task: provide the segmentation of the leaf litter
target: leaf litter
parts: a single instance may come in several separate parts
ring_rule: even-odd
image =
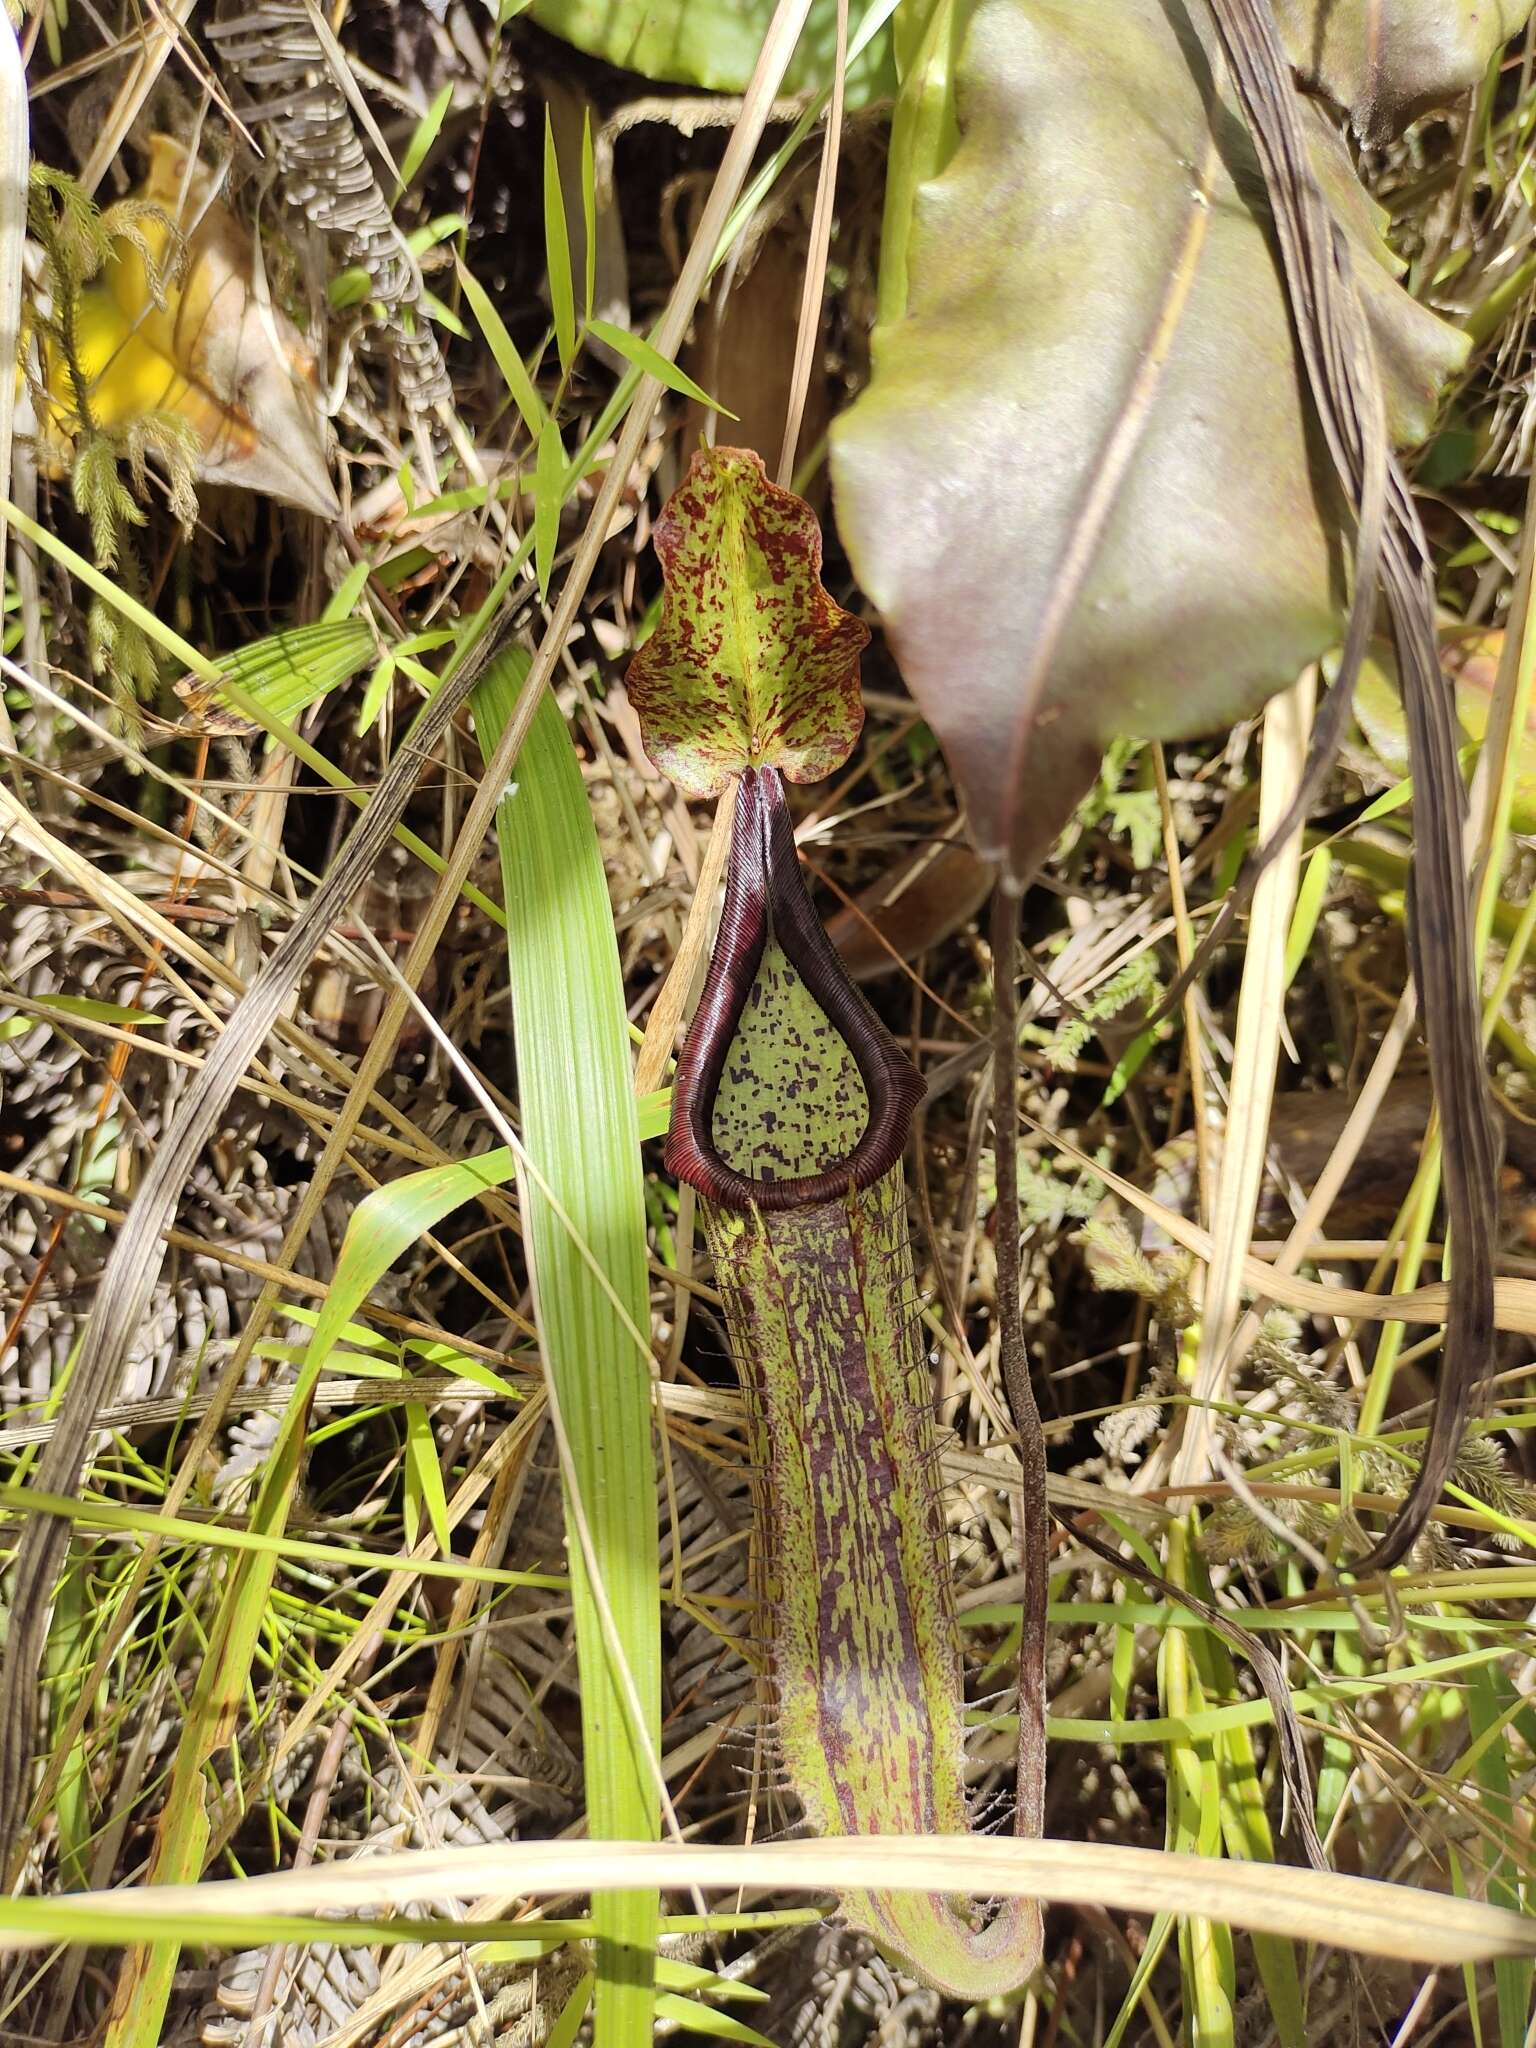
[[[166,1147],[205,1057],[229,1035],[229,967],[268,974],[290,914],[248,910],[244,840],[213,847],[171,798],[157,813],[127,759],[5,680],[33,816],[6,844],[5,990],[25,1031],[0,1040],[7,1422],[32,1416],[65,1369],[133,1198],[164,1151],[159,1253],[131,1235],[131,1372],[85,1404],[82,1486],[111,1502],[238,1503],[309,1329],[286,1314],[333,1274],[349,1212],[375,1182],[491,1148],[482,1115],[424,1035],[379,1072],[335,1180],[298,1244],[283,1245],[377,1016],[358,921],[404,958],[421,897],[391,884],[374,836],[338,871],[341,808],[301,777],[254,810],[249,732],[178,741],[176,772],[266,839],[275,895],[331,933],[324,1014],[343,1018],[340,1056],[319,1034],[310,987],[185,1164]],[[1055,1490],[1077,1488],[1052,1556],[1048,1834],[1160,1846],[1167,1775],[1191,1757],[1223,1788],[1237,1782],[1226,1736],[1138,1741],[1136,1723],[1164,1712],[1156,1644],[1168,1601],[1127,1583],[1086,1539],[1167,1518],[1163,1452],[1188,1389],[1163,1218],[1199,1244],[1186,1067],[1192,1055],[1219,1102],[1235,1000],[1236,954],[1203,972],[1199,1045],[1103,998],[1140,958],[1177,968],[1144,753],[1128,748],[1113,769],[1115,804],[1090,803],[1069,823],[1023,916],[1021,1168],[1043,1184],[1019,1238],[1025,1325]],[[1324,1703],[1305,1710],[1302,1738],[1320,1812],[1335,1801],[1340,1861],[1384,1870],[1396,1802],[1424,1802],[1395,1874],[1433,1889],[1453,1856],[1471,1888],[1519,1892],[1498,1774],[1530,1767],[1519,1701],[1478,1697],[1493,1778],[1459,1759],[1474,1740],[1463,1679],[1417,1675],[1450,1653],[1504,1650],[1513,1670],[1526,1638],[1521,1338],[1483,1345],[1502,1378],[1392,1593],[1318,1584],[1256,1508],[1342,1561],[1418,1484],[1436,1362],[1417,1339],[1398,1361],[1392,1409],[1370,1438],[1356,1429],[1370,1326],[1339,1323],[1303,1292],[1296,1328],[1264,1339],[1219,1420],[1208,1563],[1223,1616],[1281,1650],[1288,1682]],[[415,1437],[360,1375],[342,1409],[318,1408],[295,1534],[376,1548],[381,1574],[285,1564],[276,1581],[252,1707],[217,1764],[221,1853],[249,1871],[293,1863],[294,1839],[325,1862],[358,1848],[559,1833],[583,1812],[578,1689],[566,1601],[397,1568],[406,1550]],[[1006,1820],[1016,1739],[998,1697],[1016,1613],[1018,1554],[995,1320],[997,1164],[982,1081],[991,957],[965,872],[899,926],[878,1009],[930,1083],[909,1159],[922,1327],[941,1428],[939,1497],[967,1625],[962,1632],[972,1803]],[[684,1824],[717,1841],[792,1830],[800,1808],[778,1772],[753,1610],[752,1476],[712,1273],[675,1185],[647,1153],[647,1235],[664,1452],[662,1766]],[[496,514],[532,486],[513,411],[480,339],[386,307],[380,353],[342,363],[346,315],[307,312],[294,285],[335,222],[235,181],[230,212],[257,240],[274,299],[302,316],[325,377],[343,368],[342,447],[399,492],[398,531],[375,529],[362,606],[385,646],[469,614],[505,541]],[[198,1637],[218,1609],[220,1568],[189,1548],[76,1533],[40,1723],[51,1830],[27,1886],[123,1879],[164,1808],[152,1761],[177,1734]],[[463,261],[490,293],[570,452],[609,421],[615,369],[580,354],[561,397],[538,218],[541,77],[569,55],[536,31],[477,23],[469,53],[422,14],[413,41],[340,37],[398,159],[453,75],[462,78],[404,202],[402,222],[464,214]],[[564,1564],[556,1461],[531,1396],[528,1275],[511,1197],[447,1220],[372,1295],[365,1325],[396,1368],[441,1389],[458,1345],[526,1395],[432,1393],[428,1413],[456,1544],[475,1565],[558,1573]],[[666,978],[708,818],[641,755],[619,674],[660,588],[645,551],[654,514],[696,452],[670,401],[632,474],[557,683],[599,823],[628,1005],[640,1023]],[[1363,741],[1327,774],[1311,844],[1329,839],[1330,876],[1311,944],[1284,1006],[1296,1058],[1283,1069],[1255,1250],[1267,1256],[1406,986],[1403,886],[1448,787],[1415,769],[1414,808],[1361,822],[1383,783]],[[1517,168],[1530,120],[1521,43],[1498,79],[1402,144],[1388,134],[1422,89],[1415,76],[1352,84],[1348,48],[1319,58],[1320,76],[1367,139],[1371,187],[1419,305],[1475,326],[1488,295],[1516,271],[1529,215]],[[583,1948],[532,1974],[527,1963],[429,1948],[398,1969],[354,1948],[247,1949],[180,1979],[169,2011],[188,2036],[227,2037],[273,2011],[297,2041],[422,2039],[480,2024],[504,2040],[544,2038],[584,1981]],[[953,831],[956,788],[892,661],[896,605],[882,630],[828,523],[823,576],[834,603],[877,629],[865,664],[864,728],[833,784],[789,793],[820,909],[887,889],[892,869]],[[1520,555],[1525,303],[1516,295],[1464,369],[1442,339],[1449,406],[1431,455],[1450,478],[1422,499],[1408,569],[1470,629],[1519,633],[1500,554]],[[141,548],[154,600],[218,673],[221,657],[268,634],[310,627],[349,573],[337,536],[266,495],[205,489],[189,542],[151,486]],[[664,1922],[661,1949],[771,1996],[743,2011],[763,2037],[993,2041],[1020,2022],[943,2004],[855,1934],[792,1928],[709,1934]],[[310,704],[305,731],[445,857],[465,806],[466,747],[449,696],[413,731],[421,684],[402,664],[375,738],[354,733],[353,641]],[[668,282],[668,209],[719,158],[682,113],[615,132],[630,319],[644,333]],[[1251,770],[1243,727],[1229,746],[1169,726],[1168,818],[1197,911],[1228,888],[1246,834]],[[1414,1166],[1423,1062],[1410,1044],[1405,1110],[1368,1133],[1351,1183],[1305,1270],[1376,1288]],[[1492,1071],[1513,1134],[1496,1217],[1453,1216],[1453,1246],[1478,1229],[1505,1291],[1527,1283],[1532,998],[1518,965],[1502,1003]],[[847,137],[823,371],[840,406],[863,379],[879,161],[854,119]],[[434,962],[433,1006],[494,1088],[518,1093],[505,1051],[505,949],[483,912],[461,905]],[[1054,1908],[1047,1919],[1043,1987],[1081,2028],[1128,1996],[1136,1958],[1101,1938],[1102,1921]],[[93,1975],[17,1959],[8,1994],[46,2036],[100,2022]],[[1219,1985],[1154,1943],[1138,1993],[1174,2031]],[[411,404],[406,338],[433,336],[482,476],[426,403]],[[66,571],[42,563],[45,644],[56,681],[84,643]],[[1520,1981],[1443,1973],[1424,1995],[1454,2028],[1470,1994],[1513,2025]],[[291,1264],[270,1334],[221,1390],[251,1289]],[[1507,840],[1495,934],[1519,944],[1531,857]],[[596,64],[577,76],[599,131],[637,89]],[[33,100],[34,147],[60,165],[68,83]],[[1075,1241],[1083,1210],[1108,1200],[1124,1234],[1117,1264]],[[1405,2012],[1427,1980],[1405,1963],[1370,1963],[1370,1988]],[[1189,1725],[1266,1703],[1241,1678],[1214,1680]],[[1218,1963],[1237,2000],[1259,1997],[1258,1952],[1240,1938]],[[760,299],[751,340],[789,357],[795,310]],[[327,119],[371,145],[326,50]],[[58,994],[166,1020],[154,1032],[48,1004]],[[67,1633],[83,1610],[102,1680],[82,1684]],[[66,537],[90,547],[58,486],[33,484]],[[1150,1435],[1099,1440],[1099,1419],[1151,1415]],[[1326,1957],[1316,1966],[1314,2011],[1349,1987]],[[118,191],[143,188],[150,145],[131,143]],[[153,111],[159,133],[192,136],[175,94]],[[1480,24],[1451,60],[1474,74],[1487,63]],[[422,258],[421,283],[451,299],[452,266]],[[1378,251],[1354,240],[1374,293],[1392,281]],[[136,1620],[158,1600],[179,1626],[147,1637]],[[1463,1075],[1482,1071],[1461,989]],[[463,493],[442,527],[413,515]]]

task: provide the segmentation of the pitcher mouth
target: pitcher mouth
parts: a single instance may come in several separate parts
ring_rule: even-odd
[[[769,767],[744,770],[738,782],[724,908],[700,1004],[677,1065],[666,1159],[668,1170],[721,1208],[781,1212],[835,1200],[880,1179],[902,1156],[915,1108],[925,1091],[921,1076],[849,979],[823,928],[803,881],[779,771]],[[866,1091],[869,1117],[858,1143],[813,1175],[757,1178],[740,1172],[720,1153],[713,1136],[714,1110],[724,1068],[770,938],[783,952],[851,1055]]]

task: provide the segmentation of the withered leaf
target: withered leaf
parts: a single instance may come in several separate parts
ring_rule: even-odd
[[[213,177],[200,166],[186,179],[186,151],[173,137],[153,137],[148,177],[140,197],[164,211],[143,213],[138,231],[144,246],[118,242],[100,284],[83,291],[76,326],[91,422],[110,433],[125,433],[152,414],[184,422],[198,478],[258,491],[330,519],[341,509],[328,472],[326,433],[312,356],[291,319],[256,289],[255,252],[248,232],[213,192]],[[59,444],[71,441],[82,429],[69,368],[52,350],[48,380],[53,406],[47,423],[57,461]],[[175,265],[173,220],[187,236],[184,261]]]
[[[1276,24],[1298,76],[1349,110],[1360,133],[1377,140],[1391,134],[1414,116],[1477,85],[1500,47],[1524,28],[1533,11],[1533,0],[1272,0]]]

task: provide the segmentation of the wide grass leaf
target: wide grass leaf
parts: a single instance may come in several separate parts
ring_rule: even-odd
[[[278,720],[287,723],[313,703],[352,679],[376,652],[376,639],[366,619],[341,618],[288,628],[221,655],[217,663],[224,683],[231,683]],[[189,674],[175,686],[195,717],[205,719],[211,713],[244,731],[250,725],[223,686]]]
[[[1181,737],[1224,727],[1288,684],[1340,635],[1339,508],[1325,486],[1255,158],[1222,84],[1223,65],[1210,22],[1177,0],[980,0],[956,72],[959,146],[945,170],[915,191],[905,313],[877,331],[873,383],[833,430],[837,519],[862,585],[878,605],[908,684],[946,747],[979,848],[1022,874],[1044,853],[1088,786],[1111,736]],[[1357,195],[1345,220],[1399,433],[1423,432],[1438,382],[1462,357],[1464,342],[1397,287]],[[1329,194],[1353,191],[1338,141],[1318,118],[1312,142]]]
[[[531,439],[537,441],[546,417],[542,401],[500,314],[485,288],[471,270],[460,260],[457,265],[457,274],[466,299]]]
[[[655,80],[732,93],[744,92],[775,11],[776,0],[533,0],[528,18],[589,54]],[[788,96],[829,84],[834,70],[836,0],[815,0],[804,33],[784,75],[781,91]],[[888,34],[881,32],[864,54],[849,63],[847,97],[850,108],[889,94],[895,87]]]
[[[722,406],[676,364],[663,355],[642,336],[602,319],[593,319],[588,324],[589,332],[622,355],[644,374],[654,376],[666,387],[734,420],[738,416]]]
[[[505,896],[519,1103],[527,1162],[520,1162],[519,1189],[546,1373],[568,1447],[566,1514],[581,1698],[587,1819],[591,1835],[653,1840],[657,1834],[660,1710],[658,1522],[652,1416],[644,1193],[621,969],[601,854],[573,744],[553,699],[542,698],[496,818]],[[597,1932],[597,2042],[600,2048],[639,2048],[650,2041],[658,1900],[654,1890],[604,1896],[593,1904]],[[529,659],[514,650],[497,659],[473,694],[477,736],[489,757],[515,708]]]

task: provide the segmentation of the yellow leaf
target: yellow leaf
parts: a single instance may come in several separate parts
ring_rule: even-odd
[[[213,194],[213,178],[199,166],[186,181],[186,150],[171,137],[153,137],[149,174],[140,196],[164,208],[164,220],[145,214],[137,230],[145,247],[120,238],[99,284],[81,292],[76,318],[76,346],[91,419],[100,430],[122,433],[149,413],[169,414],[186,422],[196,440],[196,475],[208,482],[238,484],[332,519],[340,510],[328,471],[325,428],[313,359],[292,320],[257,290],[254,251],[249,233]],[[50,350],[48,374],[54,440],[71,441],[82,426],[72,376],[60,352]],[[188,242],[179,275],[166,277],[176,250],[170,219],[179,219]]]

